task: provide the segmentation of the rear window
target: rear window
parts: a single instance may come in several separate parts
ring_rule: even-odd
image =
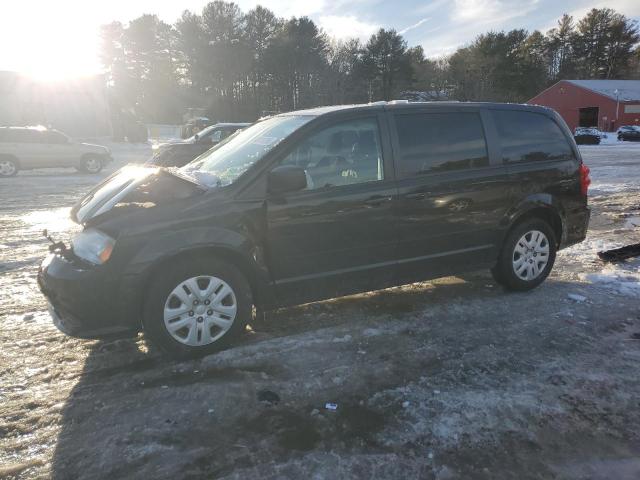
[[[533,112],[509,110],[493,110],[492,112],[496,125],[502,151],[502,158],[505,163],[514,163],[574,159],[574,153],[567,139],[558,125],[550,118],[545,115]]]
[[[455,113],[431,113],[399,114],[394,117],[396,126],[399,146],[398,175],[402,178],[424,174],[469,169],[488,166],[489,162],[485,138],[480,116],[476,113]]]

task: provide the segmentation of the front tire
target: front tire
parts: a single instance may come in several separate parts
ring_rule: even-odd
[[[95,155],[87,155],[82,158],[80,163],[79,170],[82,172],[90,174],[96,174],[100,172],[103,168],[103,164],[102,160],[99,156]]]
[[[538,219],[532,219],[515,226],[508,234],[497,262],[492,271],[494,279],[508,290],[517,291],[528,291],[538,286],[546,279],[554,265],[557,248],[557,243],[553,229],[545,221]]]
[[[193,259],[172,263],[154,276],[147,293],[143,314],[143,331],[152,343],[175,358],[190,358],[209,354],[228,347],[236,337],[243,332],[252,314],[252,298],[250,286],[243,274],[235,267],[223,261],[210,259]]]
[[[16,175],[19,171],[19,167],[18,163],[16,159],[12,157],[0,157],[0,177],[12,177]]]

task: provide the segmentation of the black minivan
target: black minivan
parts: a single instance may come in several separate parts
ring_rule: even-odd
[[[543,282],[553,266],[557,250],[585,239],[589,218],[587,203],[589,169],[584,166],[570,130],[553,110],[535,106],[482,103],[422,103],[382,102],[367,105],[324,107],[278,115],[260,121],[214,147],[181,169],[125,167],[94,188],[71,211],[72,218],[85,227],[66,247],[59,243],[41,265],[38,278],[57,328],[70,335],[91,338],[144,331],[145,335],[169,354],[185,356],[209,353],[225,346],[244,329],[254,312],[392,286],[489,267],[498,283],[510,290],[527,291]]]

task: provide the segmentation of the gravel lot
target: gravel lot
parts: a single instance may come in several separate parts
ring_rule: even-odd
[[[275,312],[249,332],[237,347],[197,361],[171,362],[148,350],[143,338],[105,342],[68,339],[53,327],[34,277],[47,245],[39,232],[44,228],[65,239],[79,228],[68,220],[68,208],[107,172],[93,177],[63,170],[26,172],[0,183],[0,477],[73,479],[80,478],[267,478],[580,479],[640,479],[640,258],[615,267],[599,263],[595,251],[640,241],[640,144],[611,144],[582,148],[585,161],[592,169],[592,223],[587,241],[560,253],[553,274],[538,290],[525,294],[506,294],[483,272],[338,299]],[[127,162],[146,158],[149,147],[118,148],[110,171]],[[335,411],[324,408],[327,401],[338,404]]]

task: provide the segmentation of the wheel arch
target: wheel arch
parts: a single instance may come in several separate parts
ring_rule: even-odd
[[[9,159],[15,162],[18,168],[22,167],[21,166],[21,163],[19,158],[14,154],[8,153],[0,153],[0,159],[5,158],[5,159]]]
[[[548,223],[551,227],[556,237],[556,242],[559,247],[565,236],[566,227],[562,209],[558,202],[549,194],[533,195],[528,198],[512,211],[508,217],[508,221],[503,240],[513,228],[520,224],[533,218],[538,218]]]
[[[94,158],[98,159],[102,162],[104,163],[104,155],[101,154],[96,152],[86,152],[81,154],[80,158],[80,162],[90,158]]]
[[[226,262],[239,269],[247,279],[251,287],[254,299],[258,298],[261,290],[261,284],[264,282],[259,272],[257,265],[252,265],[250,261],[241,253],[231,248],[219,245],[210,245],[208,246],[200,246],[194,247],[173,253],[160,259],[149,267],[146,272],[145,279],[145,290],[147,289],[148,281],[156,274],[164,268],[173,263],[188,259],[195,259],[204,257],[211,258],[215,258]]]
[[[11,153],[0,153],[0,158],[10,158],[15,161],[19,163],[19,159],[15,154]]]
[[[188,245],[179,250],[173,251],[159,257],[152,262],[148,263],[144,269],[136,273],[130,272],[129,280],[121,285],[121,291],[126,292],[129,298],[126,303],[127,317],[139,319],[141,323],[143,309],[148,293],[151,280],[165,268],[176,262],[205,257],[219,259],[228,263],[237,268],[246,278],[250,287],[254,304],[260,308],[269,308],[272,303],[272,294],[267,273],[261,267],[256,260],[229,246],[216,244],[209,245]]]

